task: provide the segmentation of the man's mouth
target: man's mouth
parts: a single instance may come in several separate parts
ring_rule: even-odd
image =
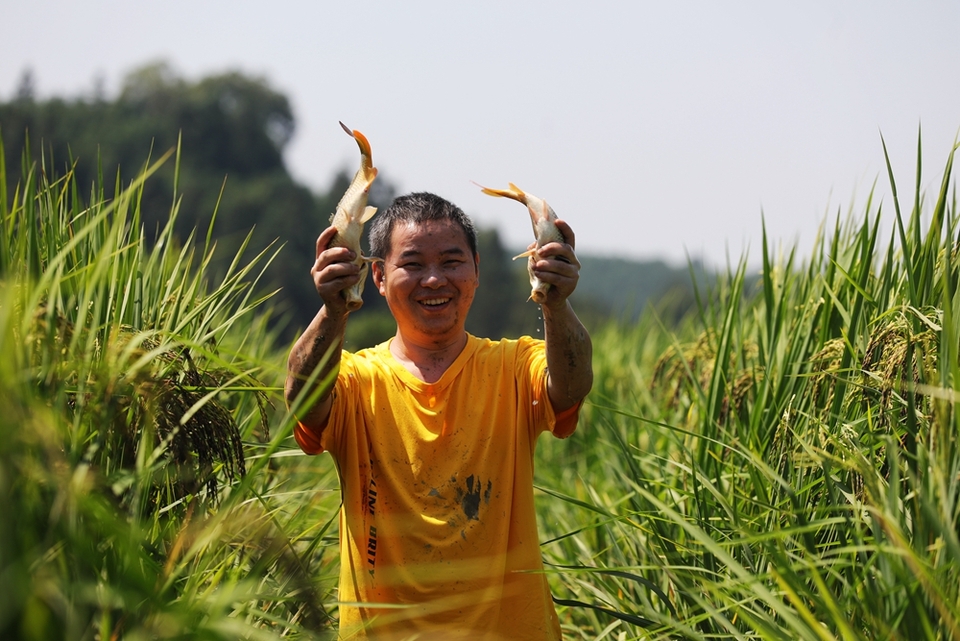
[[[443,305],[451,300],[450,298],[433,298],[429,299],[422,300],[419,302],[423,305],[430,307]]]

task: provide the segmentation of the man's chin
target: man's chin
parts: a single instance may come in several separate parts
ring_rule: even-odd
[[[442,339],[460,334],[461,332],[465,331],[463,325],[458,323],[456,320],[435,318],[435,319],[426,318],[421,320],[416,325],[416,330],[420,333],[428,337]]]

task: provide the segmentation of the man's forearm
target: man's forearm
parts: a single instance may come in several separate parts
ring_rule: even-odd
[[[336,373],[339,367],[346,323],[346,314],[335,316],[328,315],[326,307],[322,307],[313,320],[294,345],[288,358],[285,396],[288,406],[292,406],[299,398],[301,403],[322,384],[321,394],[311,406],[303,405],[297,408],[298,421],[308,425],[319,426],[326,421],[331,405],[331,393]],[[322,364],[322,370],[314,377],[311,386],[307,385],[316,369]],[[324,360],[329,352],[329,357]]]
[[[593,380],[592,359],[592,343],[588,333],[568,301],[558,309],[552,309],[546,306],[542,308],[544,321],[548,375],[548,392],[555,411],[562,411],[579,403],[591,389]]]

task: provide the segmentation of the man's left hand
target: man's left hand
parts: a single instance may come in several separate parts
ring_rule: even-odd
[[[533,272],[535,276],[542,281],[551,285],[547,293],[547,299],[543,306],[556,309],[565,305],[568,298],[575,290],[579,279],[580,263],[575,253],[575,235],[572,229],[565,221],[558,219],[555,224],[566,241],[549,243],[540,248],[534,256]]]

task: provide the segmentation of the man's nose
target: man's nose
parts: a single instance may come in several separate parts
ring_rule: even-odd
[[[446,283],[446,279],[442,269],[438,266],[428,266],[420,282],[426,287],[433,288],[438,288]]]

